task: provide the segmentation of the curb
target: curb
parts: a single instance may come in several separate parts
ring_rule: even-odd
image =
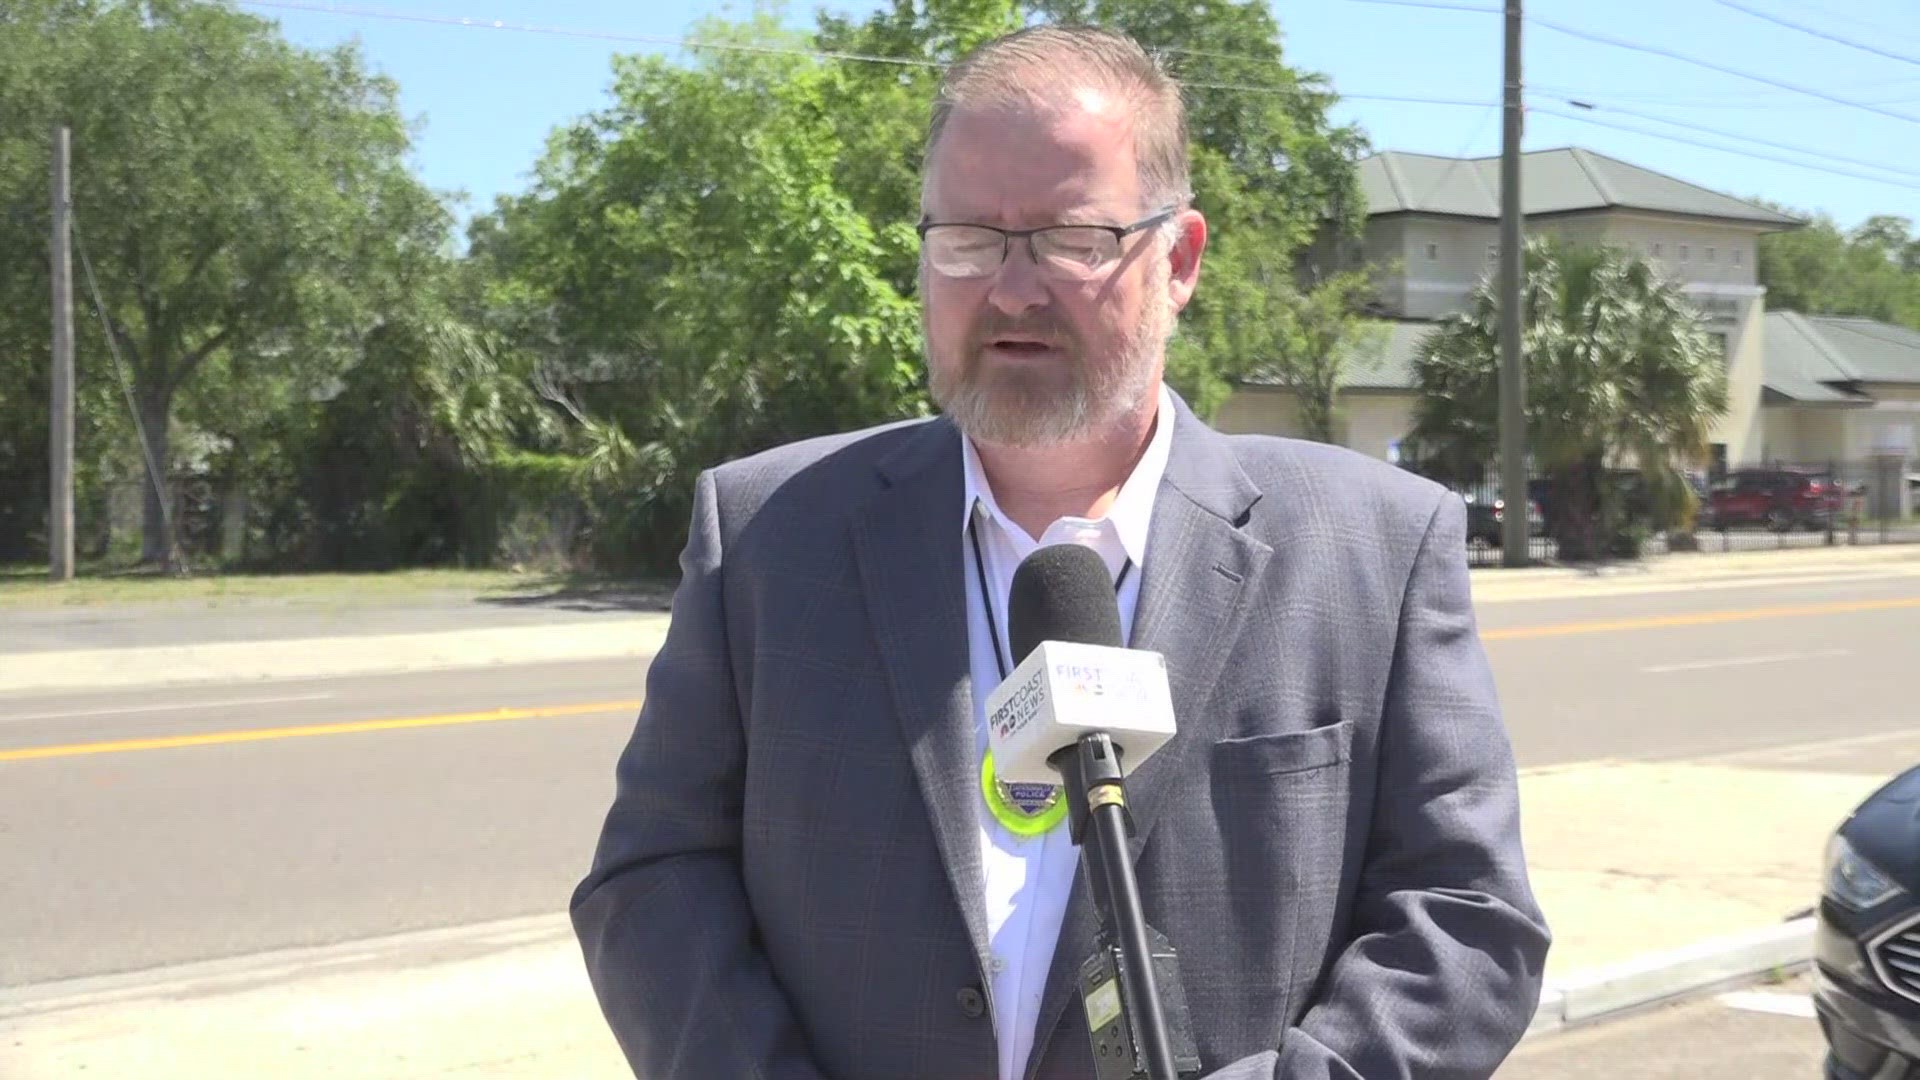
[[[79,976],[14,988],[0,987],[0,1025],[83,1009],[161,999],[179,1001],[281,985],[294,980],[342,974],[389,972],[471,958],[527,945],[572,941],[573,928],[567,913],[504,918],[480,923],[396,932],[330,944],[282,946],[261,952],[99,975]]]
[[[158,687],[199,683],[336,677],[510,665],[650,657],[664,643],[668,622],[665,614],[584,624],[546,625],[380,635],[222,642],[172,646],[0,654],[0,694]]]
[[[174,998],[245,989],[294,977],[349,971],[440,962],[521,945],[570,939],[571,924],[566,914],[545,914],[433,929],[407,931],[327,945],[293,946],[223,959],[195,961],[142,971],[79,977],[12,989],[0,988],[0,1022],[157,995]],[[1682,948],[1576,973],[1545,989],[1526,1037],[1530,1038],[1807,965],[1812,961],[1814,918],[1809,916],[1763,930],[1702,941]]]
[[[1814,917],[1808,916],[1762,930],[1706,940],[1675,950],[1653,954],[1575,974],[1546,989],[1526,1036],[1530,1038],[1787,970],[1803,967],[1812,962]]]

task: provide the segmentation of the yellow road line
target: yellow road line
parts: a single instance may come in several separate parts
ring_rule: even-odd
[[[536,708],[502,709],[481,712],[209,733],[4,750],[0,750],[0,763],[96,754],[129,752],[470,724],[497,721],[550,718],[636,711],[642,703],[638,700],[616,701]],[[1795,618],[1902,609],[1920,608],[1920,597],[1901,598],[1772,607],[1541,625],[1481,631],[1485,641],[1519,640],[1609,632],[1707,625],[1780,618]]]
[[[283,739],[461,725],[499,721],[554,718],[598,714],[634,712],[641,706],[638,700],[616,701],[533,708],[508,708],[470,713],[333,723],[263,729],[225,731],[186,735],[0,750],[0,762],[278,740]]]
[[[1527,639],[1619,631],[1697,626],[1769,619],[1809,617],[1900,609],[1920,608],[1920,597],[1898,598],[1715,611],[1670,615],[1563,623],[1482,631],[1481,638],[1488,641]]]

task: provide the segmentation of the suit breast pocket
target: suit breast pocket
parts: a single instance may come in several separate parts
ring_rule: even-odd
[[[1353,724],[1348,719],[1312,729],[1219,740],[1212,744],[1211,809],[1229,879],[1248,884],[1259,882],[1300,899],[1337,880],[1347,840]]]
[[[1352,722],[1344,720],[1306,730],[1218,740],[1213,745],[1216,770],[1222,774],[1243,777],[1267,777],[1314,772],[1346,764],[1351,754]]]

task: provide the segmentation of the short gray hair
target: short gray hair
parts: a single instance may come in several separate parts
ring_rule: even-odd
[[[953,114],[962,109],[1028,105],[1049,100],[1052,92],[1069,85],[1087,85],[1116,94],[1126,102],[1133,123],[1134,145],[1142,192],[1152,206],[1183,205],[1191,198],[1185,103],[1180,86],[1138,42],[1123,33],[1094,27],[1041,25],[1024,28],[985,43],[947,69],[935,96],[925,148],[929,157]]]

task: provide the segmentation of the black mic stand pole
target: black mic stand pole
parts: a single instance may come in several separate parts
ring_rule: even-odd
[[[1127,844],[1134,827],[1127,803],[1119,749],[1104,732],[1085,735],[1072,747],[1063,748],[1049,757],[1049,764],[1062,775],[1069,808],[1072,839],[1081,848],[1089,885],[1103,929],[1112,933],[1120,951],[1119,977],[1125,1015],[1137,1061],[1144,1063],[1149,1080],[1179,1080],[1169,1039],[1165,1012],[1155,976],[1154,952]],[[1092,823],[1096,846],[1090,853],[1085,845],[1087,824]],[[1132,1061],[1127,1071],[1137,1075]]]

